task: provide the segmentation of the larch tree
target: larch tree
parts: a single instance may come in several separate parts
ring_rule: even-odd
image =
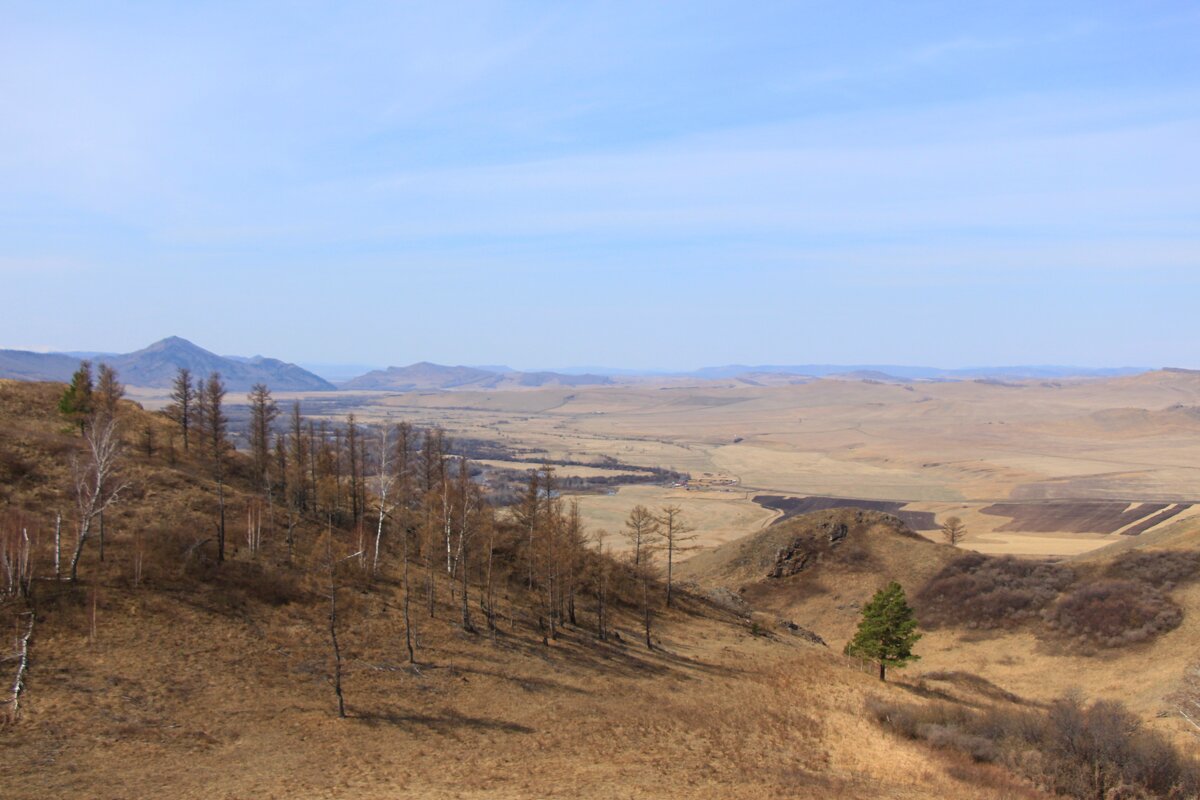
[[[247,397],[250,412],[249,435],[255,477],[262,482],[264,489],[270,492],[271,440],[272,427],[279,414],[278,405],[271,395],[270,389],[264,383],[257,383],[251,389]]]
[[[540,524],[541,498],[542,492],[539,470],[529,470],[525,491],[517,505],[513,509],[517,524],[526,534],[525,556],[527,569],[527,590],[532,592],[534,583],[535,549],[535,536]]]
[[[887,667],[901,667],[919,658],[911,649],[922,636],[917,631],[917,622],[913,610],[908,604],[903,589],[898,582],[892,581],[885,587],[879,590],[862,610],[862,617],[855,635],[845,648],[845,654],[877,663],[879,667],[879,679],[885,681]]]
[[[567,619],[571,625],[577,625],[576,602],[576,594],[582,577],[581,571],[587,551],[587,532],[583,521],[578,498],[572,498],[569,504],[564,522],[562,543],[563,581],[565,585]]]
[[[650,600],[650,584],[656,576],[657,571],[654,560],[658,547],[644,542],[642,548],[640,561],[631,564],[635,576],[640,587],[644,634],[644,640],[648,649],[653,649],[652,635],[653,611]]]
[[[307,481],[307,471],[308,448],[305,435],[304,419],[301,413],[300,401],[295,401],[292,407],[289,427],[288,450],[289,471],[287,479],[290,501],[294,503],[297,509],[302,512],[308,510]]]
[[[172,384],[171,403],[167,409],[167,415],[179,424],[183,438],[184,450],[188,452],[190,445],[190,431],[192,427],[196,396],[196,390],[193,384],[190,370],[185,367],[179,367]]]
[[[290,484],[289,443],[287,435],[280,431],[275,438],[275,457],[277,478],[286,513],[286,534],[287,556],[288,563],[293,563],[295,552],[295,531],[299,522],[301,510],[297,496]]]
[[[671,608],[673,599],[673,562],[678,553],[694,549],[695,529],[684,521],[682,508],[677,505],[663,506],[661,513],[657,518],[659,531],[667,557],[666,568],[666,605]]]
[[[596,621],[596,635],[599,640],[603,641],[607,640],[608,592],[608,586],[610,579],[610,558],[606,556],[605,543],[609,533],[603,529],[597,529],[592,536],[596,546],[596,557],[590,561],[592,566],[590,577],[595,589],[597,606]]]
[[[633,562],[636,567],[641,563],[643,548],[656,542],[660,535],[659,519],[646,507],[640,504],[633,507],[624,524],[624,535],[633,550]]]
[[[469,602],[469,574],[471,546],[474,539],[490,522],[487,505],[483,502],[482,490],[470,479],[470,463],[466,457],[459,458],[453,495],[457,510],[455,523],[456,535],[451,575],[452,580],[456,572],[460,580],[461,622],[464,631],[471,632],[476,631],[470,619]]]
[[[446,480],[446,440],[443,432],[438,426],[424,432],[421,451],[421,478],[424,540],[423,547],[427,568],[427,594],[429,615],[433,617],[436,613],[435,587],[437,567],[444,528],[443,517],[448,504]]]
[[[115,369],[105,363],[101,363],[98,368],[98,375],[94,395],[95,412],[99,420],[115,418],[117,414],[118,404],[125,394],[125,388],[119,380]]]
[[[209,466],[212,477],[217,486],[219,509],[217,529],[218,561],[222,563],[225,559],[226,528],[225,511],[225,474],[229,445],[227,438],[228,420],[223,408],[226,389],[220,373],[213,371],[202,384],[196,399],[197,413],[203,434],[204,454]]]

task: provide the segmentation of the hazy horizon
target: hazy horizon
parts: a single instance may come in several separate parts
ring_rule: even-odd
[[[295,363],[599,364],[628,369],[682,369],[729,364],[1200,366],[1200,150],[1200,10],[1182,2],[895,6],[707,3],[699,6],[498,3],[438,6],[233,4],[197,6],[4,5],[0,41],[0,231],[0,277],[10,302],[0,320],[0,343],[16,349],[131,351],[172,332],[217,353],[258,352]]]
[[[413,366],[423,363],[452,367],[467,367],[490,371],[551,372],[571,374],[595,373],[613,376],[686,376],[708,370],[736,368],[759,369],[812,368],[821,370],[821,374],[839,369],[852,370],[916,370],[950,372],[1025,369],[1034,370],[1139,371],[1173,367],[1173,365],[1130,365],[1046,364],[1027,363],[1015,364],[975,364],[953,365],[923,363],[899,364],[886,364],[874,362],[846,363],[830,363],[812,362],[784,364],[780,363],[763,364],[738,361],[720,364],[704,364],[634,368],[615,364],[601,365],[577,363],[553,365],[525,364],[518,360],[499,364],[487,364],[476,362],[448,364],[422,359],[416,361],[369,364],[350,362],[333,362],[313,361],[302,358],[292,363],[334,382],[358,376],[370,371]],[[35,353],[64,355],[93,360],[129,354],[113,351],[64,350],[15,348],[0,343],[0,350],[22,350]],[[242,360],[257,357],[274,358],[270,353],[216,353],[222,357]],[[168,339],[183,338],[172,335],[147,344],[152,345]],[[206,350],[201,342],[189,342]]]

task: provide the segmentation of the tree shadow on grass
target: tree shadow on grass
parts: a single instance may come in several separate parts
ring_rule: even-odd
[[[463,730],[486,731],[498,731],[527,734],[534,733],[536,729],[514,722],[467,715],[452,709],[443,709],[439,714],[424,714],[404,710],[348,711],[348,719],[358,720],[370,726],[385,725],[393,725],[403,727],[421,727],[437,733],[450,734]]]

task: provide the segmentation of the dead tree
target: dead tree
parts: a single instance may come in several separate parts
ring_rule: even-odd
[[[342,660],[339,642],[337,636],[338,618],[337,613],[337,594],[339,588],[337,584],[335,568],[338,563],[362,556],[361,550],[336,561],[333,559],[332,545],[333,536],[332,519],[330,515],[327,539],[326,558],[328,570],[330,609],[328,619],[331,644],[334,659],[333,680],[334,689],[337,701],[338,717],[344,719],[346,715],[344,698],[342,686]]]
[[[87,426],[84,433],[85,455],[83,460],[75,459],[73,465],[75,495],[79,517],[78,537],[69,568],[69,576],[71,583],[77,580],[78,564],[94,522],[104,510],[116,502],[127,484],[119,479],[118,468],[122,450],[115,419],[110,419],[103,423]]]
[[[961,519],[957,516],[951,516],[944,521],[941,527],[941,534],[944,540],[952,546],[957,546],[965,537],[966,533],[966,529]]]

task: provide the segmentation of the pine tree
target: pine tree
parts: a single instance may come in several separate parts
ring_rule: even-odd
[[[58,409],[63,416],[79,427],[80,433],[83,434],[86,425],[94,410],[94,385],[90,361],[82,360],[78,370],[73,374],[71,382],[60,398]]]
[[[854,638],[846,645],[845,654],[878,662],[880,681],[886,680],[886,667],[891,666],[900,667],[920,657],[912,653],[912,647],[921,638],[921,634],[916,632],[917,623],[912,609],[907,603],[904,591],[898,582],[893,581],[884,588],[879,590],[862,610],[862,618]]]

